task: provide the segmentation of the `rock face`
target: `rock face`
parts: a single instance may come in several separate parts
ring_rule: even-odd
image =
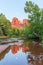
[[[17,28],[21,28],[28,25],[29,23],[27,19],[23,19],[23,21],[20,21],[18,18],[14,17],[11,22],[11,26],[12,28],[16,27]]]

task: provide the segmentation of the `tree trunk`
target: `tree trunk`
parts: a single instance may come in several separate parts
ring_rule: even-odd
[[[34,31],[33,33],[36,37],[36,39],[37,41],[41,41],[41,37],[36,33]]]

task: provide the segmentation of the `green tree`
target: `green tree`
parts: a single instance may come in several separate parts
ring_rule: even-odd
[[[31,26],[26,27],[24,35],[26,38],[32,37],[33,38],[38,38],[36,37],[43,39],[43,9],[40,9],[37,4],[35,4],[30,1],[28,1],[30,2],[26,1],[24,10],[25,10],[26,13],[28,13],[28,19],[29,19],[31,24],[29,25]]]
[[[19,37],[20,33],[20,30],[18,28],[14,28],[11,30],[10,37]]]
[[[5,17],[6,16],[1,13],[0,16],[0,26],[1,30],[3,33],[3,34],[7,36],[8,34],[9,36],[9,30],[10,32],[11,26],[10,21]]]
[[[30,2],[26,1],[25,8],[24,9],[27,14],[28,12],[28,17],[31,22],[43,22],[43,9],[40,9],[37,4],[35,4],[30,1],[28,1]]]

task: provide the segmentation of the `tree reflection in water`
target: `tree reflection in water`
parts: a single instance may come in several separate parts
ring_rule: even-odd
[[[28,53],[28,57],[27,60],[28,58],[28,63],[31,65],[43,65],[43,47],[40,45],[35,45],[31,44],[30,47],[30,53]]]

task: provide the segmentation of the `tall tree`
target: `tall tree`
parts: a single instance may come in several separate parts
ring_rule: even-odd
[[[37,38],[38,36],[39,39],[43,39],[43,9],[39,8],[37,4],[35,4],[31,1],[27,2],[29,1],[26,1],[24,10],[25,10],[26,13],[28,13],[28,19],[29,19],[31,23],[29,27],[26,28],[26,33],[28,38],[30,37],[34,38],[33,37]],[[27,28],[28,28],[28,29],[27,30]]]
[[[5,16],[5,14],[4,16],[1,12],[0,17],[0,27],[4,35],[8,35],[9,33],[9,31],[11,27],[10,22]]]
[[[43,20],[43,9],[40,9],[37,4],[32,3],[31,1],[27,2],[29,1],[26,1],[25,8],[24,9],[27,14],[28,12],[28,17],[30,21],[35,22],[42,22]]]

